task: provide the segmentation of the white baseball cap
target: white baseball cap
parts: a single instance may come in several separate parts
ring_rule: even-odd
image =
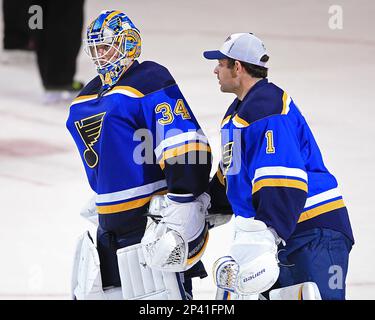
[[[267,54],[266,49],[262,41],[251,33],[236,33],[230,35],[219,50],[209,51],[205,51],[203,54],[205,58],[209,60],[230,58],[263,67],[265,67],[266,62],[261,61],[262,57]]]

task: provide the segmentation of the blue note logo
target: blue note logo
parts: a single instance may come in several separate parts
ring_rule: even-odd
[[[83,156],[87,164],[90,168],[94,168],[98,164],[99,158],[96,152],[93,147],[98,140],[100,136],[102,128],[104,117],[106,113],[104,112],[75,122],[75,127],[76,125],[77,130],[86,146],[86,150],[84,152]]]

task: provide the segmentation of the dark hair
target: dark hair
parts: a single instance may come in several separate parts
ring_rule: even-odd
[[[228,68],[233,68],[235,64],[235,61],[238,61],[244,67],[248,74],[255,78],[266,78],[268,74],[268,68],[248,63],[230,58],[227,58],[228,63],[227,64]],[[265,54],[261,59],[260,61],[265,62],[269,61],[269,57]]]

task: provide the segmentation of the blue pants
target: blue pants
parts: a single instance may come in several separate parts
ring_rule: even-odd
[[[349,253],[352,247],[352,241],[343,234],[330,229],[319,228],[315,228],[295,235],[289,238],[285,247],[280,246],[279,250],[280,270],[280,275],[277,284],[273,289],[277,287],[284,287],[308,281],[316,282],[323,300],[345,300],[345,281],[347,273]]]

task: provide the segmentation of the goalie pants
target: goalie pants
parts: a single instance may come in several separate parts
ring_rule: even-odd
[[[133,245],[134,244],[140,243],[144,233],[145,225],[141,224],[140,226],[124,234],[116,234],[115,232],[107,231],[99,226],[97,232],[97,248],[99,256],[101,273],[103,288],[114,286],[119,288],[121,285],[116,252],[118,249]],[[198,276],[202,278],[208,275],[207,274],[202,263],[203,262],[198,262],[194,267],[184,272],[181,278],[183,281],[183,285],[186,293],[192,297],[192,282],[191,278]]]
[[[288,286],[308,281],[314,281],[318,287],[323,300],[345,300],[345,280],[347,275],[349,254],[354,243],[342,233],[329,229],[319,228],[315,228],[310,230],[294,235],[287,241],[287,245],[279,248],[280,271],[280,275],[277,284],[271,289]]]

